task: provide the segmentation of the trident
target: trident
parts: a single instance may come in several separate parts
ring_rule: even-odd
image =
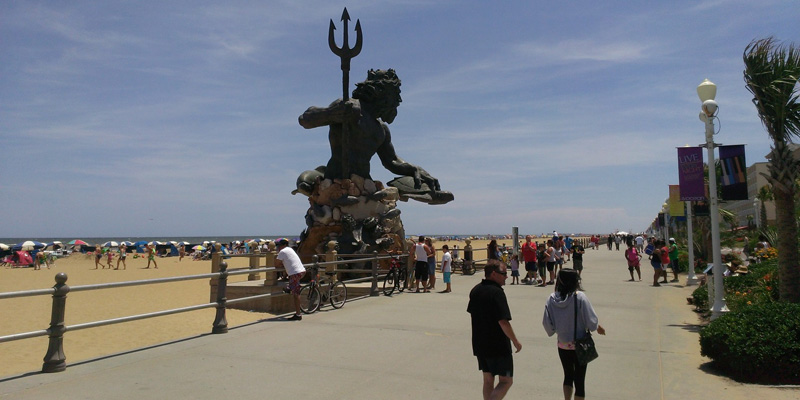
[[[341,19],[343,22],[343,42],[341,48],[337,47],[334,37],[334,31],[336,28],[332,19],[330,20],[329,33],[329,46],[332,52],[341,58],[341,69],[343,73],[343,102],[349,100],[349,82],[350,60],[360,53],[362,45],[362,32],[360,24],[360,20],[357,20],[355,28],[357,35],[355,47],[349,49],[348,36],[348,24],[350,17],[345,6]]]
[[[330,20],[329,33],[328,39],[330,48],[333,53],[341,58],[341,69],[343,73],[343,102],[347,108],[346,103],[349,99],[349,82],[350,60],[360,53],[362,45],[362,32],[360,24],[360,20],[357,20],[355,28],[357,34],[356,43],[353,48],[349,48],[348,34],[348,24],[350,17],[345,6],[341,19],[343,22],[343,40],[341,48],[337,47],[334,37],[334,31],[336,28],[332,19]],[[350,175],[348,158],[349,144],[349,127],[347,121],[343,121],[342,125],[341,140],[342,147],[341,162],[341,177],[349,179]]]

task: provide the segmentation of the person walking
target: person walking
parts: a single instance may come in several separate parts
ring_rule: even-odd
[[[102,266],[103,269],[105,269],[105,265],[102,264],[101,260],[103,255],[101,246],[98,244],[96,247],[94,256],[95,262],[95,268],[93,269],[98,269],[98,266]]]
[[[666,244],[666,242],[662,240],[660,246],[660,255],[662,267],[662,272],[661,274],[663,279],[660,283],[668,283],[667,278],[667,271],[671,263],[669,253],[669,249]]]
[[[563,388],[564,400],[571,400],[573,395],[573,388],[576,400],[585,398],[585,377],[588,365],[581,365],[578,361],[575,349],[575,340],[583,338],[586,332],[596,331],[601,335],[605,335],[605,330],[599,323],[598,318],[588,298],[580,289],[580,276],[573,269],[565,268],[559,272],[555,292],[551,294],[546,303],[542,324],[549,337],[557,334],[558,340],[557,344],[559,356],[564,373]]]
[[[493,399],[503,399],[513,383],[513,356],[511,350],[512,342],[517,353],[521,351],[522,345],[518,340],[511,325],[511,315],[506,296],[502,288],[508,275],[506,266],[497,260],[489,260],[484,269],[485,278],[470,291],[467,310],[471,318],[473,355],[477,357],[478,367],[482,372],[483,378],[482,392],[484,400]],[[495,376],[499,378],[495,386]]]
[[[442,258],[442,273],[443,281],[446,285],[446,289],[439,293],[451,293],[451,283],[452,261],[452,257],[450,253],[449,248],[447,244],[442,246],[443,253]]]
[[[301,260],[294,250],[288,246],[289,242],[287,238],[282,238],[275,241],[278,252],[275,261],[276,268],[284,268],[289,278],[289,282],[286,288],[284,288],[284,292],[291,293],[293,299],[295,310],[295,314],[287,320],[302,320],[300,305],[300,292],[301,288],[300,281],[305,274],[306,270]]]
[[[673,274],[673,278],[670,282],[679,282],[678,273],[678,247],[674,238],[669,238],[669,250],[670,266],[672,270]]]
[[[641,278],[640,261],[641,257],[633,243],[630,243],[624,253],[624,256],[627,262],[628,268],[630,275],[631,279],[629,281],[634,281],[634,276],[633,271],[636,270],[640,282]]]
[[[583,269],[583,257],[585,250],[583,246],[579,242],[575,242],[572,246],[571,250],[573,266],[573,269],[577,271],[580,277]]]
[[[148,260],[147,267],[144,269],[150,269],[150,265],[151,261],[154,265],[154,269],[158,269],[157,263],[156,260],[156,251],[155,244],[147,244],[146,247],[146,252]]]
[[[653,248],[650,254],[650,263],[654,270],[653,286],[657,287],[661,286],[658,281],[662,271],[661,259],[661,255],[660,240],[657,240],[652,243]]]
[[[520,247],[521,254],[524,261],[524,267],[527,275],[522,280],[523,283],[531,283],[536,279],[537,263],[537,248],[536,243],[532,242],[532,236],[527,234],[525,243]]]
[[[554,247],[553,239],[548,239],[547,243],[547,247],[546,251],[545,256],[547,260],[546,267],[549,276],[549,280],[547,281],[547,285],[551,285],[554,284],[555,277],[556,255],[556,251]]]
[[[426,250],[427,254],[427,258],[426,259],[428,267],[428,277],[429,285],[428,289],[432,291],[435,290],[436,272],[436,251],[434,246],[430,237],[426,237],[425,243],[427,246]]]
[[[127,246],[123,243],[119,245],[119,256],[116,264],[116,268],[114,269],[118,270],[120,262],[123,264],[123,269],[126,270],[126,268]]]

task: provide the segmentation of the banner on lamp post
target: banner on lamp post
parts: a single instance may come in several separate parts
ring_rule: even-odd
[[[679,185],[669,185],[669,197],[668,201],[669,211],[670,216],[675,217],[683,217],[685,214],[685,207],[683,202],[681,199],[681,193]]]
[[[679,183],[680,191],[680,201],[701,201],[706,200],[704,185],[704,174],[702,148],[698,147],[678,147],[678,154]]]
[[[727,146],[719,146],[719,152],[721,171],[721,177],[720,196],[721,200],[748,200],[748,194],[746,174],[745,153],[744,145],[731,145]]]

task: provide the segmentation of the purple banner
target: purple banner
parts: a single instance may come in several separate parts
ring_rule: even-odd
[[[678,152],[679,184],[680,188],[680,201],[701,201],[706,200],[704,185],[704,174],[702,148],[698,147],[679,147]]]
[[[721,169],[721,200],[748,200],[748,195],[746,175],[745,152],[744,145],[719,146],[719,153]]]

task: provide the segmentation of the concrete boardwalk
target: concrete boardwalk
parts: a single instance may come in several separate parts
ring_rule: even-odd
[[[277,318],[237,328],[224,335],[206,335],[68,366],[66,372],[51,374],[34,373],[0,379],[0,399],[251,399],[421,399],[481,398],[481,375],[471,351],[469,315],[465,312],[469,291],[483,275],[454,276],[453,294],[423,294],[405,293],[351,301],[338,311],[327,308],[296,323]],[[596,337],[600,358],[590,364],[587,375],[587,397],[594,399],[669,399],[682,400],[704,398],[747,399],[751,398],[800,399],[800,389],[743,385],[708,372],[699,353],[696,315],[685,300],[693,288],[671,283],[659,288],[649,287],[650,267],[645,267],[643,281],[630,283],[622,252],[603,249],[587,251],[585,258],[584,287],[608,334]],[[554,337],[547,337],[541,325],[543,305],[553,286],[543,287],[506,285],[514,328],[524,348],[515,357],[515,378],[507,399],[562,399],[562,375]]]

